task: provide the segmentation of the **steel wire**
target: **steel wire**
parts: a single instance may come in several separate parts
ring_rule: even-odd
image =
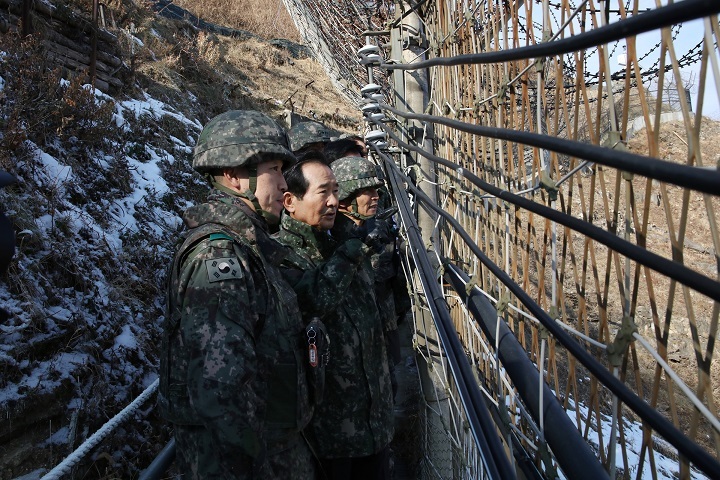
[[[448,66],[497,63],[560,55],[619,40],[631,35],[637,35],[678,23],[706,17],[720,12],[720,3],[714,0],[685,0],[680,2],[661,7],[640,15],[635,16],[567,38],[552,42],[542,43],[512,49],[474,54],[457,55],[452,57],[440,57],[409,64],[382,63],[380,67],[392,70],[414,70],[436,66]]]
[[[414,196],[450,223],[477,257],[521,302],[550,332],[553,336],[605,386],[616,395],[656,431],[698,467],[713,478],[720,478],[720,463],[687,437],[671,423],[641,399],[623,383],[615,377],[578,343],[556,324],[552,318],[506,273],[486,256],[454,218],[444,211],[439,209],[422,191],[413,185],[410,179],[397,172]]]
[[[555,221],[603,244],[615,251],[670,278],[674,279],[716,301],[720,301],[720,282],[709,278],[688,268],[627,241],[601,228],[560,211],[555,210],[499,188],[482,180],[478,177],[460,166],[446,159],[430,154],[419,148],[403,142],[386,128],[392,138],[402,147],[416,152],[432,161],[453,169],[459,174],[484,191],[526,210],[540,215],[550,220]]]

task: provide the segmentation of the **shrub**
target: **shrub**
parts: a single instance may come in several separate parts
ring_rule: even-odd
[[[21,37],[17,34],[10,33],[0,36],[0,50],[6,52],[0,59],[0,67],[6,84],[0,94],[0,121],[4,131],[0,140],[0,167],[11,170],[17,159],[12,157],[13,153],[22,150],[24,142],[28,140],[38,145],[51,145],[59,141],[67,141],[71,147],[76,147],[86,152],[105,147],[117,136],[113,119],[114,105],[112,101],[98,100],[91,89],[83,85],[79,77],[66,81],[61,79],[61,71],[57,68],[52,68],[38,36]]]

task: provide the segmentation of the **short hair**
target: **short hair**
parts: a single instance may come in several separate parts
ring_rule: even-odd
[[[298,162],[309,160],[316,160],[321,162],[329,166],[329,162],[325,154],[321,151],[317,150],[305,150],[307,151],[302,151],[296,155]]]
[[[362,157],[364,154],[362,147],[358,145],[355,139],[349,138],[345,138],[343,139],[336,140],[327,144],[323,152],[330,163],[331,163],[340,158],[348,156],[358,156]]]
[[[314,163],[316,163],[327,166],[323,161],[313,158],[305,159],[294,164],[284,172],[284,177],[287,185],[287,189],[286,191],[294,195],[299,199],[303,199],[303,198],[309,187],[309,182],[302,169],[303,165]]]

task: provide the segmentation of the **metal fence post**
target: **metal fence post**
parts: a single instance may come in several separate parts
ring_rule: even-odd
[[[155,458],[148,468],[142,471],[138,479],[139,480],[157,480],[161,478],[173,463],[175,458],[176,447],[174,438],[172,438]]]

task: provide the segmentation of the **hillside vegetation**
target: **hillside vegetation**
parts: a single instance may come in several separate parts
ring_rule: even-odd
[[[14,222],[18,248],[6,278],[0,279],[0,305],[10,315],[0,326],[0,480],[41,477],[157,379],[159,335],[163,318],[164,275],[179,229],[182,210],[203,197],[208,188],[190,166],[193,146],[204,122],[227,109],[249,108],[261,110],[281,121],[288,110],[324,121],[340,130],[358,132],[360,115],[335,92],[318,63],[262,40],[295,31],[285,16],[276,13],[280,3],[245,6],[244,2],[197,2],[198,11],[222,11],[216,20],[225,19],[234,27],[253,31],[261,38],[246,40],[199,31],[187,22],[158,17],[149,4],[127,0],[111,3],[112,16],[117,28],[110,29],[122,53],[124,87],[102,93],[47,59],[43,40],[56,26],[33,17],[35,34],[23,38],[16,20],[18,2],[0,1],[0,18],[7,31],[0,34],[0,167],[18,178],[16,186],[0,191],[0,206]],[[136,478],[168,440],[168,431],[154,414],[154,398],[95,449],[73,472],[72,478]],[[53,2],[86,18],[92,2]],[[246,11],[267,12],[247,23]]]
[[[173,3],[202,18],[207,21],[233,28],[249,31],[264,39],[283,38],[296,42],[300,42],[301,38],[281,0],[200,0],[196,1],[186,0],[177,0]]]

